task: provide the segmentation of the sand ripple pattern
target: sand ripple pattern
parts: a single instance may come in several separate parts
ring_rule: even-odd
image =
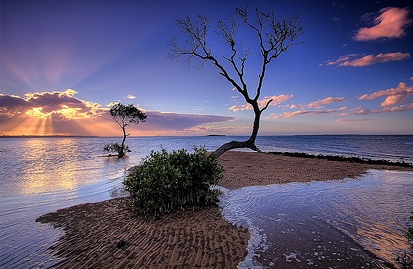
[[[160,220],[146,219],[133,215],[129,208],[128,198],[121,198],[107,201],[97,204],[85,204],[72,207],[48,214],[40,218],[40,222],[52,222],[54,226],[59,227],[64,223],[64,229],[67,234],[51,247],[56,254],[64,259],[57,264],[55,268],[236,268],[238,264],[247,254],[248,230],[231,225],[223,219],[217,206],[213,206],[180,212],[166,216]]]

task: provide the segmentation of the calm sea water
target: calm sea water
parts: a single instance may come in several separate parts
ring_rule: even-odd
[[[57,261],[46,248],[62,235],[61,231],[52,229],[49,225],[36,223],[35,219],[41,215],[62,208],[81,203],[100,201],[123,195],[121,182],[128,168],[139,163],[141,159],[152,151],[164,148],[168,150],[185,148],[191,151],[194,146],[204,146],[209,150],[213,150],[227,141],[245,139],[245,137],[154,137],[128,138],[127,142],[132,151],[127,158],[121,159],[103,157],[103,146],[111,142],[119,142],[117,138],[75,138],[71,137],[51,138],[7,138],[0,138],[0,268],[28,268],[49,267]],[[362,227],[367,231],[381,220],[386,223],[388,218],[394,218],[395,225],[388,224],[383,230],[389,230],[392,236],[399,233],[406,227],[412,202],[413,175],[409,173],[371,172],[358,182],[362,185],[352,185],[354,180],[346,181],[345,185],[335,182],[329,183],[328,188],[320,183],[298,184],[293,188],[285,190],[285,186],[272,186],[275,193],[280,190],[301,195],[287,195],[285,199],[309,196],[329,188],[333,193],[325,192],[332,199],[325,199],[316,203],[325,206],[314,206],[315,210],[324,212],[330,208],[329,203],[352,205],[336,211],[346,212],[339,216],[332,211],[323,214],[331,217],[331,223],[350,234],[354,233],[354,227]],[[256,144],[264,151],[282,151],[353,156],[413,163],[413,136],[361,136],[355,135],[339,136],[279,136],[259,137]],[[352,189],[369,190],[371,185],[370,179],[377,181],[381,193],[388,193],[396,188],[400,188],[393,203],[398,205],[397,210],[386,200],[381,200],[385,195],[378,196],[379,201],[373,200],[370,193],[360,193],[363,199],[347,197],[345,193],[354,193]],[[382,208],[366,208],[365,213],[377,222],[368,221],[363,218],[355,220],[349,217],[366,202],[365,198],[373,204],[382,204]],[[397,219],[393,214],[389,216],[382,214],[383,208],[388,208],[390,212],[398,212]],[[355,237],[358,241],[371,240],[370,245],[379,244],[369,237]],[[235,209],[230,200],[226,199],[229,208]],[[397,185],[390,188],[386,182],[391,182]],[[256,197],[260,197],[260,191],[250,190],[256,193]],[[401,244],[396,243],[393,250]],[[233,199],[240,199],[234,194]],[[252,220],[255,226],[258,221]],[[400,235],[396,241],[402,240]],[[346,199],[352,199],[349,204]],[[252,201],[241,202],[247,204]],[[234,216],[238,215],[232,211]]]
[[[239,268],[273,268],[272,264],[281,259],[294,258],[297,263],[296,268],[305,268],[306,262],[318,262],[325,254],[325,246],[321,243],[313,250],[307,248],[305,252],[293,248],[281,253],[279,249],[284,249],[278,241],[287,242],[293,238],[311,242],[317,240],[317,233],[322,229],[325,234],[336,234],[338,230],[348,235],[361,245],[383,260],[390,262],[397,266],[396,257],[404,252],[412,251],[405,237],[406,227],[413,224],[408,218],[409,212],[413,211],[413,172],[370,170],[367,174],[357,179],[347,179],[340,181],[280,184],[247,187],[231,191],[226,190],[221,198],[221,202],[225,218],[237,225],[248,227],[253,236],[249,243],[249,255]],[[329,259],[346,259],[346,255],[337,251]],[[257,255],[261,256],[260,262],[254,261]]]

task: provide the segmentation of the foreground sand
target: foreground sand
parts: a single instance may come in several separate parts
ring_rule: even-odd
[[[215,206],[180,212],[166,216],[160,220],[146,219],[131,215],[128,198],[119,198],[99,203],[79,205],[48,214],[38,219],[42,222],[50,222],[65,229],[66,235],[51,247],[62,260],[56,267],[61,268],[236,268],[238,263],[245,259],[249,235],[248,231],[235,227],[223,220],[219,208]],[[400,169],[396,167],[391,167],[282,156],[270,154],[232,151],[226,153],[219,158],[226,171],[220,185],[230,189],[253,185],[264,185],[277,183],[300,182],[315,180],[328,180],[355,177],[365,173],[367,169]],[[366,264],[375,258],[370,254],[364,251],[353,241],[342,233],[324,232],[321,226],[317,231],[317,238],[325,242],[334,243],[334,248],[325,248],[325,256],[331,256],[340,251],[345,255],[353,253],[355,248],[361,249],[346,264],[333,259],[323,264],[335,268],[349,268]],[[292,234],[292,238],[280,238],[280,251],[286,251],[289,247],[310,251],[314,242],[302,242],[302,238],[295,238]],[[281,264],[274,264],[274,268],[294,268],[294,264],[279,260]],[[380,265],[369,264],[368,268],[380,268]],[[265,262],[265,254],[260,261]],[[306,263],[299,265],[305,268]],[[283,255],[273,253],[268,255]]]

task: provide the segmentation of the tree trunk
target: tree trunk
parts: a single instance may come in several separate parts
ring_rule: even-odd
[[[121,148],[119,152],[118,151],[119,157],[120,158],[124,157],[125,153],[125,141],[127,136],[126,133],[125,127],[122,127],[123,135],[123,139],[121,144]]]
[[[262,151],[255,145],[255,141],[258,134],[260,121],[260,118],[262,111],[259,109],[258,104],[253,104],[255,116],[253,125],[253,129],[251,135],[249,139],[245,141],[232,141],[224,144],[217,149],[213,154],[217,157],[218,157],[227,151],[238,148],[249,148],[255,151],[260,152]]]

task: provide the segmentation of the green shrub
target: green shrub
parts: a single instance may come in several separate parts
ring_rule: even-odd
[[[169,153],[164,149],[159,152],[152,151],[150,155],[144,158],[141,164],[133,169],[124,182],[125,187],[132,197],[133,207],[137,212],[158,217],[171,212],[183,209],[186,206],[193,206],[211,204],[217,202],[218,191],[211,188],[216,185],[223,174],[223,168],[215,156],[208,156],[204,148],[194,148],[194,153],[188,153],[187,150],[183,149]]]

